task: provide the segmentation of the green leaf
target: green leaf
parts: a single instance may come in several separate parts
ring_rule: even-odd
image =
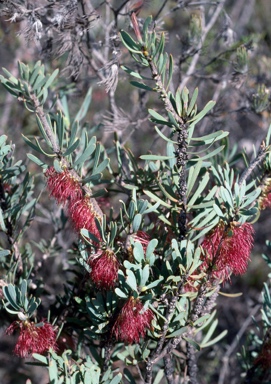
[[[36,118],[40,132],[42,136],[46,142],[50,149],[52,146],[52,145],[45,131],[42,123],[38,115],[36,115]],[[52,127],[51,125],[51,121],[49,116],[47,115],[46,117],[48,122],[50,126],[51,127]],[[53,130],[52,128],[52,132],[53,134]]]
[[[137,283],[136,278],[132,270],[128,270],[127,268],[126,273],[127,275],[126,282],[130,287],[133,291],[137,291]]]
[[[189,140],[193,141],[200,142],[199,145],[206,144],[204,145],[210,144],[218,140],[221,140],[229,135],[229,132],[227,132],[220,130],[221,131],[214,132],[210,134],[200,137],[193,137]]]
[[[188,203],[189,208],[192,207],[195,202],[201,195],[207,185],[209,181],[209,174],[207,171],[201,180],[198,187],[194,193],[193,194],[191,198],[188,202],[187,205]]]
[[[65,152],[63,153],[63,157],[69,156],[69,155],[73,153],[78,146],[80,142],[80,141],[78,138],[73,144],[69,146]]]
[[[119,384],[122,378],[122,374],[120,373],[119,373],[108,383],[111,384]]]
[[[143,38],[145,45],[147,45],[148,39],[148,30],[149,26],[152,22],[152,16],[148,16],[145,21],[143,25]]]
[[[76,121],[80,122],[86,115],[91,102],[92,96],[92,88],[89,88],[89,89],[81,106],[78,112],[75,117],[74,121],[76,122]]]
[[[164,117],[154,110],[152,109],[148,109],[149,114],[156,120],[158,120],[162,122],[162,123],[164,122],[168,122],[168,120]]]
[[[46,88],[49,88],[57,76],[59,72],[59,69],[56,69],[49,77],[45,85]]]
[[[168,76],[168,80],[166,88],[168,88],[170,83],[172,79],[173,72],[174,66],[173,57],[170,53],[169,58],[169,63]]]
[[[149,191],[145,190],[143,192],[152,199],[157,202],[159,202],[159,204],[165,206],[165,207],[169,208],[172,206],[161,199],[156,195]]]
[[[198,158],[191,158],[190,160],[191,162],[198,161],[199,158],[202,160],[206,160],[216,155],[221,152],[224,148],[225,146],[223,145],[221,146],[220,146],[214,150],[208,153],[204,156]]]
[[[25,142],[32,148],[36,151],[40,153],[42,153],[42,151],[41,151],[39,146],[37,146],[30,141],[27,137],[22,134],[22,137]]]
[[[163,378],[164,376],[164,369],[159,369],[157,373],[153,382],[153,384],[159,384]]]
[[[24,298],[26,297],[27,291],[27,282],[24,278],[21,283],[21,294],[23,302],[24,302]]]
[[[9,250],[0,250],[0,259],[1,259],[11,254],[11,251]]]
[[[142,83],[140,83],[136,81],[132,81],[129,83],[136,87],[142,89],[149,91],[154,91],[154,89]]]
[[[146,250],[146,257],[147,261],[148,259],[153,253],[158,243],[158,240],[156,239],[152,239],[149,243]]]
[[[138,213],[139,214],[136,214],[133,220],[132,225],[133,228],[133,232],[137,232],[139,229],[141,225],[142,221],[142,215]]]
[[[228,332],[229,331],[225,330],[223,332],[212,340],[208,342],[203,343],[203,341],[200,345],[201,348],[205,348],[215,344],[216,343],[226,336],[226,335]]]
[[[32,357],[37,360],[41,363],[47,366],[48,366],[48,362],[46,357],[36,353],[34,353],[33,352]]]
[[[189,170],[188,178],[187,183],[187,197],[189,196],[192,191],[193,188],[195,183],[198,178],[199,173],[202,167],[202,162],[203,161],[199,160],[196,165],[191,167]]]
[[[39,159],[37,157],[30,153],[28,153],[27,156],[31,161],[35,162],[35,163],[43,168],[46,168],[47,166],[47,164],[46,164]]]
[[[179,116],[182,116],[182,104],[181,95],[179,90],[178,89],[175,96],[175,100],[177,111]]]
[[[177,144],[177,142],[172,140],[164,135],[158,128],[156,125],[155,128],[156,131],[162,139],[173,144]]]
[[[130,74],[130,75],[142,80],[153,80],[152,78],[146,77],[140,74],[139,73],[134,71],[123,65],[121,67],[126,73]]]
[[[136,382],[133,375],[131,373],[127,368],[124,368],[124,376],[128,383],[129,384],[136,384]]]
[[[191,99],[189,105],[187,112],[188,117],[189,116],[193,109],[196,103],[196,102],[198,95],[198,89],[197,87],[194,91]]]
[[[102,173],[106,167],[107,167],[110,162],[110,160],[111,159],[107,158],[105,159],[101,162],[97,168],[93,168],[92,172],[93,174],[94,175]]]
[[[138,45],[129,34],[123,30],[121,30],[120,33],[121,38],[123,43],[127,48],[130,52],[136,53],[138,54],[142,54],[141,47],[139,44]]]
[[[217,103],[214,101],[209,101],[201,112],[195,116],[190,120],[188,122],[191,124],[193,121],[194,125],[198,123],[214,106]]]
[[[160,160],[167,160],[175,158],[174,156],[170,156],[154,155],[142,155],[139,157],[143,160],[153,161]]]
[[[160,39],[156,49],[154,53],[153,54],[153,60],[157,63],[161,55],[162,53],[163,55],[165,44],[165,35],[163,32],[160,37]]]
[[[133,252],[133,254],[135,259],[139,264],[143,262],[145,258],[144,257],[144,252],[142,244],[138,241],[135,241]]]
[[[166,338],[178,337],[179,336],[186,332],[188,329],[187,325],[186,327],[182,327],[172,333],[167,335]]]
[[[225,215],[223,213],[217,204],[213,204],[214,211],[215,211],[217,215],[223,218],[224,218]]]
[[[118,288],[116,288],[115,291],[116,295],[122,298],[127,298],[128,296],[128,295]]]
[[[190,344],[198,351],[200,351],[201,346],[193,340],[184,336],[183,337],[184,341],[185,340]]]
[[[14,84],[18,84],[18,79],[11,74],[7,69],[3,68],[2,69],[3,71],[11,83],[12,82]]]
[[[96,175],[96,173],[91,175],[87,177],[85,177],[82,181],[83,185],[87,184],[88,183],[97,182],[101,179],[102,175],[101,173],[97,173]]]
[[[7,227],[6,229],[5,221],[3,215],[3,211],[1,207],[0,208],[0,225],[1,229],[3,232],[7,232]]]
[[[92,154],[95,150],[96,146],[96,137],[93,137],[84,151],[78,158],[74,163],[75,166],[83,164]]]
[[[15,310],[19,310],[21,309],[20,305],[17,304],[17,298],[15,289],[13,285],[9,284],[8,286],[4,286],[2,289],[5,297],[9,303]]]

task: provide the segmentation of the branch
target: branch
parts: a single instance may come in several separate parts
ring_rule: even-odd
[[[266,147],[265,143],[263,142],[257,155],[255,159],[250,163],[249,167],[245,170],[241,176],[238,184],[239,184],[240,187],[247,178],[248,178],[255,168],[255,167],[261,163],[264,158],[266,154],[269,149],[269,147]]]
[[[56,155],[59,155],[60,151],[59,145],[56,137],[53,133],[51,128],[47,120],[46,115],[42,106],[41,106],[39,101],[37,97],[32,93],[31,98],[34,104],[36,116],[37,114],[40,119],[47,136],[51,143],[52,147],[53,150]]]
[[[204,29],[202,34],[200,43],[198,45],[195,49],[197,53],[194,55],[189,68],[182,81],[180,85],[179,86],[180,89],[183,89],[187,83],[190,77],[194,71],[200,57],[200,55],[201,49],[206,38],[209,32],[212,28],[216,21],[224,5],[225,1],[226,0],[219,2],[216,9],[211,18],[209,22]]]
[[[258,304],[258,305],[254,307],[249,316],[245,321],[234,339],[230,345],[229,345],[226,353],[222,359],[223,364],[221,369],[220,372],[218,384],[223,384],[225,380],[226,374],[228,369],[229,361],[230,357],[235,350],[239,343],[241,338],[250,324],[252,320],[252,317],[254,317],[261,307],[261,304]]]

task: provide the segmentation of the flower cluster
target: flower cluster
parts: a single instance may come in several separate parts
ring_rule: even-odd
[[[46,170],[45,175],[47,179],[47,187],[50,193],[50,195],[56,199],[58,203],[66,204],[69,201],[73,201],[82,198],[83,195],[81,187],[78,179],[67,170],[63,170],[63,172],[58,173],[54,167],[50,167]]]
[[[118,273],[119,263],[115,254],[110,248],[105,250],[100,250],[95,254],[90,256],[88,263],[91,268],[90,277],[97,287],[104,289],[112,289],[116,282],[118,277]]]
[[[7,328],[6,333],[10,336],[18,328],[20,332],[18,340],[14,350],[14,353],[18,356],[23,358],[35,353],[43,354],[47,352],[51,347],[53,350],[57,350],[56,343],[56,337],[57,333],[53,326],[49,322],[44,322],[39,325],[36,324],[27,320],[23,321],[15,321]]]
[[[224,281],[225,279],[229,278],[231,273],[236,275],[245,273],[246,272],[251,250],[253,246],[253,239],[254,231],[252,225],[248,223],[240,224],[234,222],[228,230],[222,223],[213,230],[210,235],[206,237],[201,245],[205,253],[206,258],[200,268],[201,271],[211,269],[211,277]]]
[[[130,344],[134,342],[138,344],[140,337],[144,337],[147,329],[151,327],[151,322],[154,316],[152,311],[149,309],[144,309],[143,305],[139,299],[135,299],[132,295],[122,308],[112,329],[112,334],[116,339],[124,342]]]
[[[51,196],[53,196],[58,202],[68,206],[68,213],[76,231],[80,232],[81,228],[85,228],[92,233],[100,240],[100,235],[95,222],[96,212],[91,202],[91,198],[87,195],[83,197],[83,191],[80,184],[79,179],[66,169],[59,173],[55,169],[54,167],[49,167],[45,173],[47,180],[47,186]]]
[[[208,274],[209,278],[210,286],[216,281],[223,282],[228,279],[232,273],[236,275],[245,273],[246,272],[251,250],[253,246],[253,240],[254,230],[251,224],[247,223],[240,225],[237,222],[233,222],[230,228],[226,228],[224,224],[220,223],[209,235],[207,235],[201,245],[204,252],[202,256],[203,262],[193,276],[190,276],[184,289],[188,292],[198,291],[199,280]]]
[[[93,234],[100,240],[101,238],[95,222],[95,218],[97,215],[91,202],[91,198],[87,195],[82,198],[70,202],[68,209],[69,216],[72,221],[76,231],[80,231],[83,227]]]

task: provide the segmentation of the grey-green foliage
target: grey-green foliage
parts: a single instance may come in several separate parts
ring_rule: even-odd
[[[81,359],[75,362],[70,356],[73,352],[67,349],[61,356],[51,351],[50,356],[46,357],[38,354],[33,354],[34,358],[39,361],[41,366],[47,367],[49,372],[50,384],[59,384],[63,383],[68,384],[118,384],[122,382],[122,375],[119,373],[113,377],[113,373],[109,368],[105,373],[101,373],[101,369],[97,363],[93,362],[89,355],[85,360]]]
[[[7,90],[25,104],[26,108],[35,115],[40,134],[40,139],[24,137],[27,144],[37,152],[37,157],[31,153],[29,158],[45,169],[53,157],[55,170],[60,173],[65,169],[72,169],[77,175],[83,188],[93,189],[101,184],[106,185],[111,193],[120,192],[125,195],[117,213],[111,209],[108,220],[105,216],[94,219],[102,238],[101,243],[84,228],[80,233],[82,239],[77,242],[76,249],[69,250],[71,257],[70,266],[79,265],[84,268],[84,279],[90,273],[89,256],[96,257],[93,241],[103,249],[112,248],[121,262],[118,274],[118,282],[114,292],[99,291],[91,281],[84,285],[85,279],[72,288],[67,281],[64,297],[58,297],[56,314],[65,312],[65,320],[60,316],[60,326],[68,324],[73,330],[78,340],[75,355],[90,349],[92,357],[78,359],[66,351],[61,355],[51,351],[49,357],[33,355],[40,363],[48,368],[51,383],[97,383],[116,384],[122,380],[121,374],[109,370],[102,374],[104,362],[112,364],[121,359],[127,366],[149,363],[158,349],[171,352],[174,345],[182,340],[189,343],[196,349],[205,348],[221,340],[226,331],[216,335],[217,321],[211,309],[204,313],[202,304],[200,309],[196,308],[199,297],[205,305],[217,289],[208,278],[208,273],[201,272],[202,250],[199,240],[222,221],[228,224],[234,220],[240,224],[253,220],[258,212],[257,200],[261,192],[256,181],[240,181],[239,174],[229,167],[236,159],[234,153],[228,151],[227,140],[228,133],[220,130],[206,135],[198,135],[197,124],[211,112],[215,102],[210,100],[201,111],[197,107],[198,89],[191,92],[185,87],[181,90],[171,91],[174,67],[173,57],[165,52],[165,34],[157,35],[151,25],[152,19],[148,17],[143,26],[142,39],[135,41],[127,32],[121,31],[121,39],[138,66],[150,71],[149,77],[125,66],[124,71],[139,80],[131,83],[138,88],[155,93],[164,102],[160,112],[149,107],[150,121],[155,124],[154,130],[164,143],[167,154],[143,154],[140,161],[115,138],[115,144],[106,150],[93,134],[99,127],[89,129],[81,125],[90,105],[92,92],[90,87],[74,119],[71,118],[66,95],[60,95],[62,110],[57,110],[54,105],[48,111],[49,89],[58,74],[45,75],[44,68],[39,62],[31,69],[27,65],[19,63],[20,80],[6,71],[0,80]],[[142,301],[145,309],[151,309],[155,316],[145,339],[137,345],[125,346],[112,340],[112,325],[124,304],[131,296]],[[12,313],[24,312],[31,316],[39,304],[38,300],[26,299],[26,283],[24,279],[18,287],[11,284],[4,288],[7,310]],[[10,199],[10,210],[15,224],[25,211],[32,212],[33,203],[27,201],[32,191],[31,179],[26,174],[21,185]],[[183,144],[187,147],[187,158],[184,165],[179,166],[177,148],[182,133]],[[179,240],[178,222],[182,209],[186,215],[187,237]],[[133,235],[144,229],[153,236],[146,249]],[[242,73],[246,70],[246,52],[241,48],[237,55],[236,69]],[[185,176],[186,198],[180,202],[179,190],[180,172]],[[197,282],[199,291],[185,290],[189,279]],[[5,211],[0,218],[0,223],[3,231],[7,231]],[[127,370],[123,373],[128,382],[133,383],[132,373]],[[116,158],[116,166],[109,165],[109,156],[113,153]],[[3,160],[9,151],[2,138]],[[162,380],[162,372],[158,371],[155,382]],[[269,306],[270,298],[266,289],[265,300]],[[14,177],[20,170],[18,166],[11,173]],[[38,249],[44,250],[45,243],[41,242]],[[16,205],[14,199],[20,197],[20,203]],[[265,316],[269,316],[268,307]],[[76,269],[74,273],[81,276]]]

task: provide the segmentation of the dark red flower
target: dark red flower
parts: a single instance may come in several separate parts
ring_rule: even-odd
[[[115,254],[112,250],[108,249],[101,251],[103,250],[98,251],[95,255],[91,255],[88,262],[91,268],[90,277],[97,287],[104,289],[112,289],[116,282],[118,277],[118,273],[119,263]]]
[[[124,342],[130,344],[134,342],[138,344],[140,337],[144,337],[147,329],[151,327],[151,322],[154,316],[152,311],[149,309],[144,309],[143,305],[139,299],[135,299],[132,295],[125,304],[120,312],[114,325],[112,329],[112,334],[116,339]]]
[[[96,225],[95,221],[95,217],[98,217],[91,202],[90,197],[86,195],[84,198],[79,199],[70,202],[68,209],[69,215],[74,225],[75,229],[79,232],[84,228],[86,229],[97,237],[97,239],[101,240],[101,237]]]
[[[42,354],[47,352],[51,348],[56,351],[56,337],[57,333],[54,327],[48,322],[44,322],[40,325],[38,325],[33,322],[27,321],[16,321],[11,324],[6,331],[7,334],[10,335],[17,329],[21,330],[20,331],[19,337],[16,345],[14,351],[15,354],[20,357],[26,357],[34,353]]]
[[[270,192],[266,194],[260,198],[260,209],[262,209],[271,208],[271,192]]]
[[[260,366],[264,369],[270,369],[271,367],[271,341],[269,340],[267,340],[267,341],[263,343],[262,349],[258,356],[254,361],[254,365],[259,366]]]
[[[45,175],[47,179],[47,187],[49,191],[51,196],[52,196],[60,203],[65,204],[68,200],[73,201],[82,198],[83,194],[79,181],[76,177],[72,175],[70,171],[66,170],[60,173],[57,172],[54,167],[50,167],[46,170]]]
[[[211,234],[206,237],[201,245],[205,252],[205,256],[206,258],[204,262],[200,267],[201,271],[207,270],[211,265],[212,271],[212,276],[221,280],[229,278],[231,273],[236,274],[244,274],[246,271],[252,247],[253,247],[253,239],[254,231],[252,225],[248,223],[241,224],[233,223],[231,227],[227,230],[223,224],[216,227]]]

